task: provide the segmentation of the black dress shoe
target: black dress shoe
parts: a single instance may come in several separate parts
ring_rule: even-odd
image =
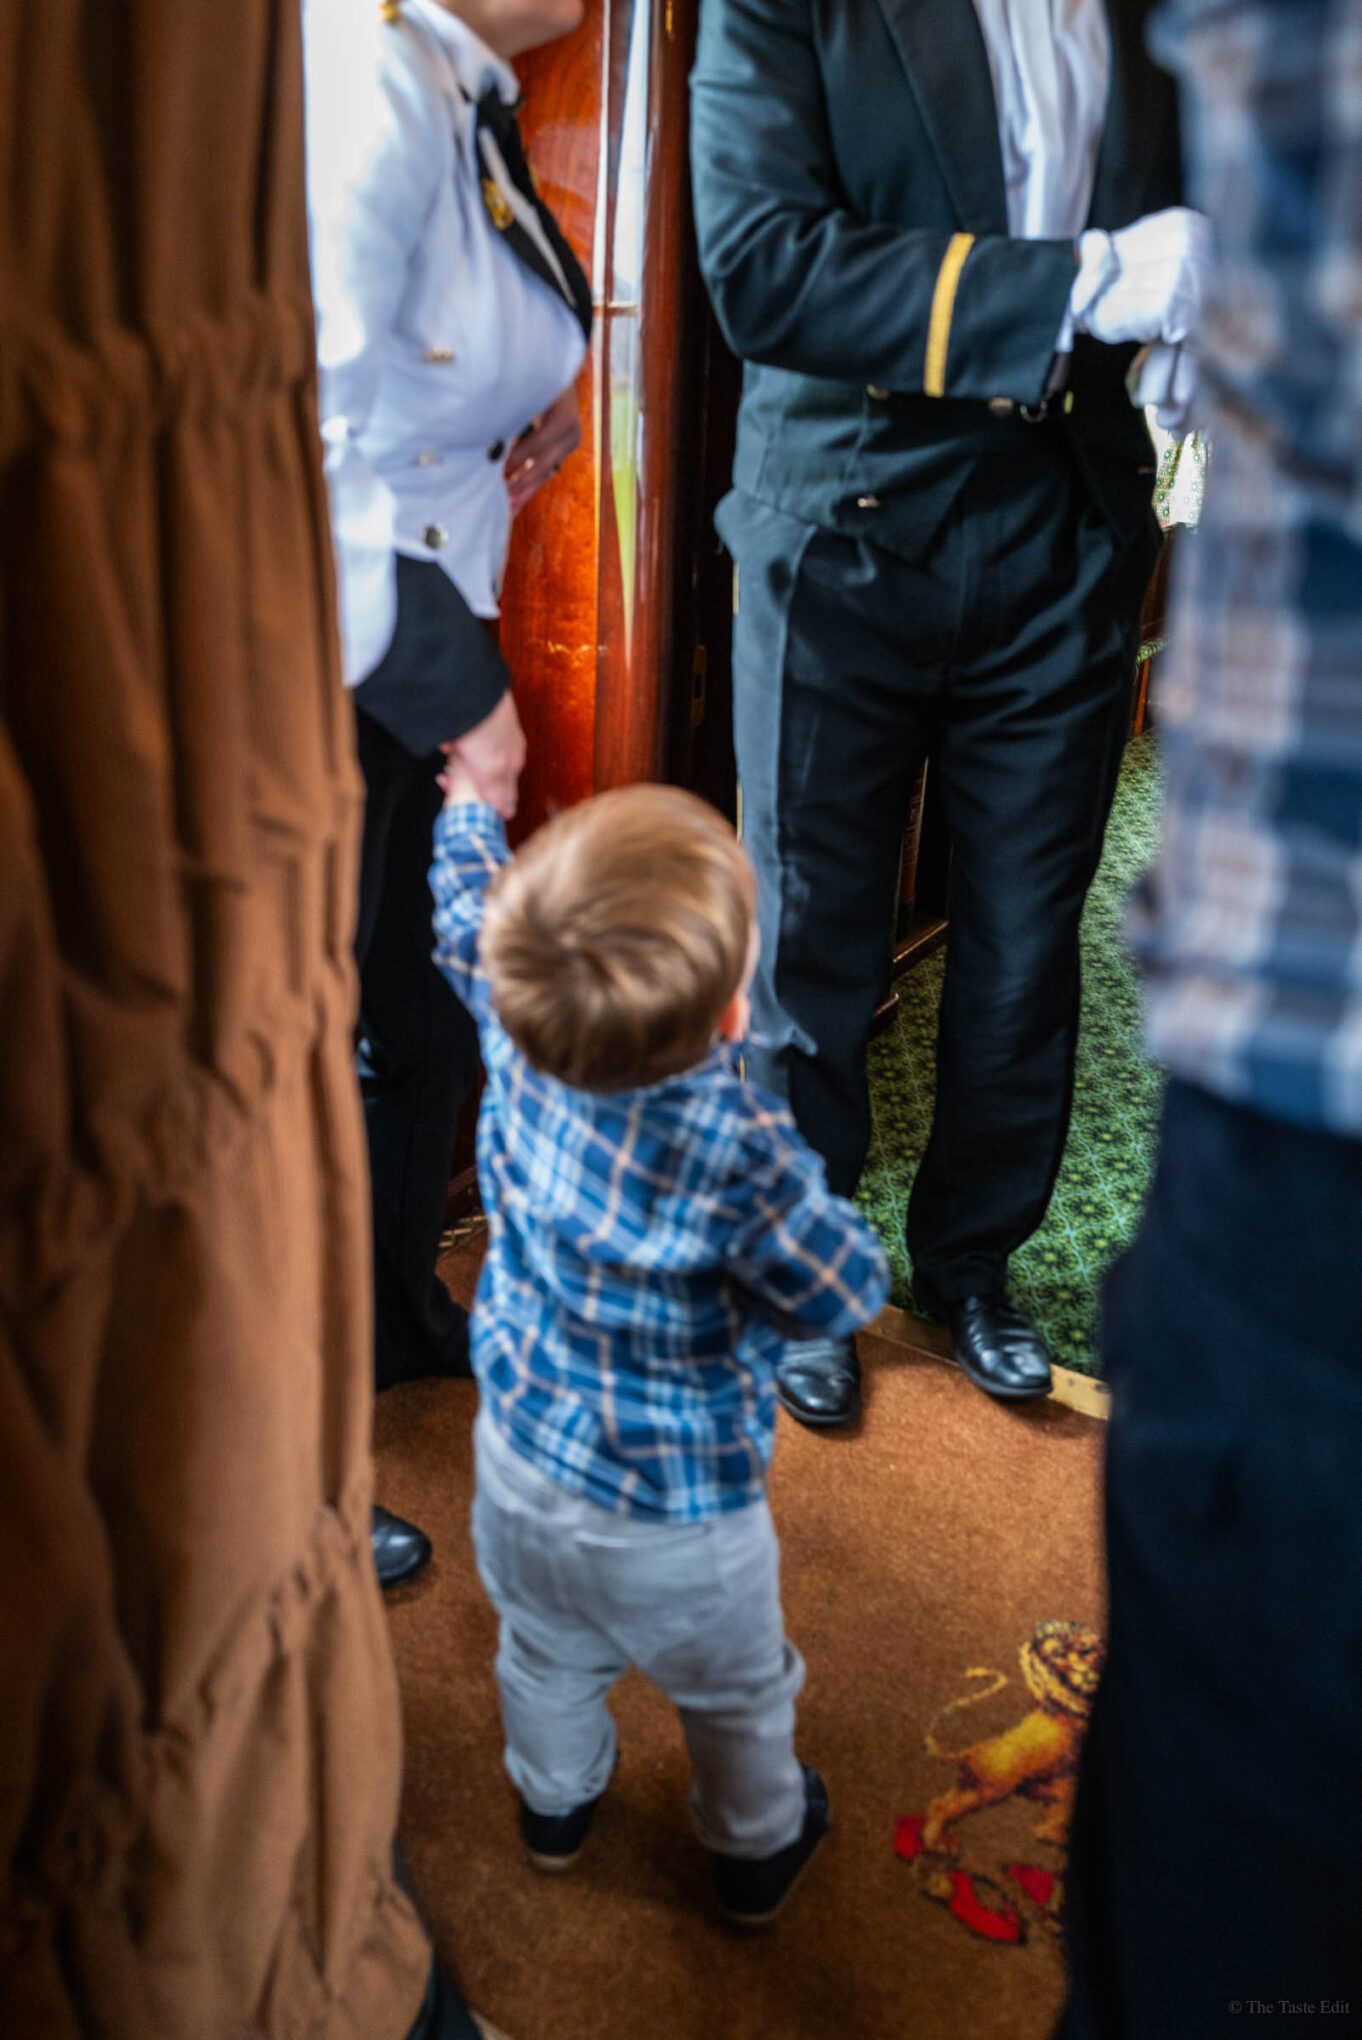
[[[956,1360],[972,1382],[997,1400],[1016,1401],[1042,1398],[1050,1393],[1053,1382],[1051,1359],[1042,1336],[1002,1290],[972,1295],[957,1301],[943,1301],[921,1277],[914,1284],[915,1301],[924,1315],[946,1318],[953,1336]]]
[[[720,1911],[731,1924],[749,1929],[764,1927],[777,1917],[823,1840],[831,1824],[827,1786],[818,1772],[808,1766],[802,1766],[806,1798],[805,1818],[800,1835],[785,1848],[763,1859],[741,1859],[716,1853],[712,1855],[714,1889]]]
[[[374,1562],[380,1586],[385,1589],[393,1588],[415,1579],[426,1567],[432,1557],[432,1546],[429,1538],[417,1527],[375,1503],[372,1510],[371,1539]]]
[[[532,1862],[541,1870],[551,1873],[564,1872],[575,1862],[580,1853],[602,1794],[563,1815],[553,1816],[535,1813],[522,1799],[520,1806],[520,1828],[522,1839]]]
[[[851,1421],[860,1408],[860,1365],[853,1343],[848,1340],[822,1339],[788,1344],[775,1372],[779,1403],[797,1420],[810,1427],[831,1427]]]

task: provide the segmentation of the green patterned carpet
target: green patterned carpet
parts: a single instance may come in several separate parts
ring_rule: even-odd
[[[1126,894],[1155,849],[1159,808],[1159,779],[1153,739],[1146,734],[1130,744],[1106,840],[1103,862],[1089,899],[1083,930],[1084,987],[1074,1110],[1065,1157],[1046,1223],[1012,1262],[1012,1290],[1046,1335],[1059,1362],[1089,1374],[1099,1372],[1094,1337],[1101,1274],[1134,1233],[1151,1166],[1161,1080],[1140,1052],[1137,984],[1121,938]],[[901,1238],[909,1188],[929,1130],[935,1074],[935,1029],[945,958],[939,953],[907,974],[895,1025],[872,1045],[870,1061],[875,1131],[858,1199],[885,1240],[894,1270],[894,1300],[908,1307],[909,1262]]]

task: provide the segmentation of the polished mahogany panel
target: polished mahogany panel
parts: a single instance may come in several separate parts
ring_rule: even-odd
[[[504,596],[502,638],[530,741],[520,827],[602,786],[685,773],[676,736],[687,729],[695,658],[691,590],[700,496],[695,454],[703,408],[699,366],[709,320],[694,259],[687,174],[687,76],[693,51],[697,0],[594,0],[582,29],[519,65],[526,96],[522,122],[535,175],[592,280],[597,324],[581,383],[585,446],[517,520]]]
[[[694,782],[731,811],[733,792],[728,702],[729,573],[712,533],[711,512],[729,467],[737,385],[735,366],[719,347],[696,266],[689,206],[687,83],[699,0],[590,0],[582,29],[517,63],[525,97],[521,120],[534,175],[592,282],[596,327],[580,384],[584,446],[531,502],[514,527],[502,606],[501,637],[530,744],[515,834],[521,837],[550,813],[604,787],[652,777]],[[462,1210],[473,1193],[472,1142],[475,1108],[471,1105],[459,1137],[450,1210]]]

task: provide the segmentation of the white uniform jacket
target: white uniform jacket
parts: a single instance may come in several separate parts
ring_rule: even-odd
[[[406,0],[390,21],[372,0],[304,0],[309,201],[324,437],[340,583],[345,678],[353,686],[374,669],[391,641],[396,609],[394,551],[439,563],[477,616],[495,617],[511,519],[502,464],[511,441],[577,376],[586,347],[581,327],[564,301],[513,252],[492,221],[476,139],[475,102],[491,86],[510,105],[519,97],[514,72],[436,0]],[[502,197],[554,262],[538,223],[495,165],[491,170]]]

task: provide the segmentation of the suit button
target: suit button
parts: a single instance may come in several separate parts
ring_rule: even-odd
[[[438,452],[431,450],[419,452],[415,459],[415,465],[422,468],[428,468],[441,464],[441,457]]]
[[[1017,409],[1016,401],[1006,397],[996,397],[988,400],[987,407],[992,414],[998,417],[1006,417],[1012,415]]]
[[[487,457],[489,461],[495,463],[502,459],[506,451],[505,442],[498,438],[489,447],[487,451]]]
[[[867,393],[870,398],[879,401],[887,399],[890,393],[887,388],[871,384],[867,386]]]
[[[454,360],[454,354],[452,349],[440,346],[432,346],[427,349],[424,357],[427,363],[434,365],[450,365]]]
[[[431,551],[437,551],[443,548],[447,542],[448,534],[446,528],[436,522],[425,526],[422,536],[425,544]]]
[[[882,506],[879,496],[873,494],[861,495],[856,499],[857,507],[863,510],[875,510]]]

